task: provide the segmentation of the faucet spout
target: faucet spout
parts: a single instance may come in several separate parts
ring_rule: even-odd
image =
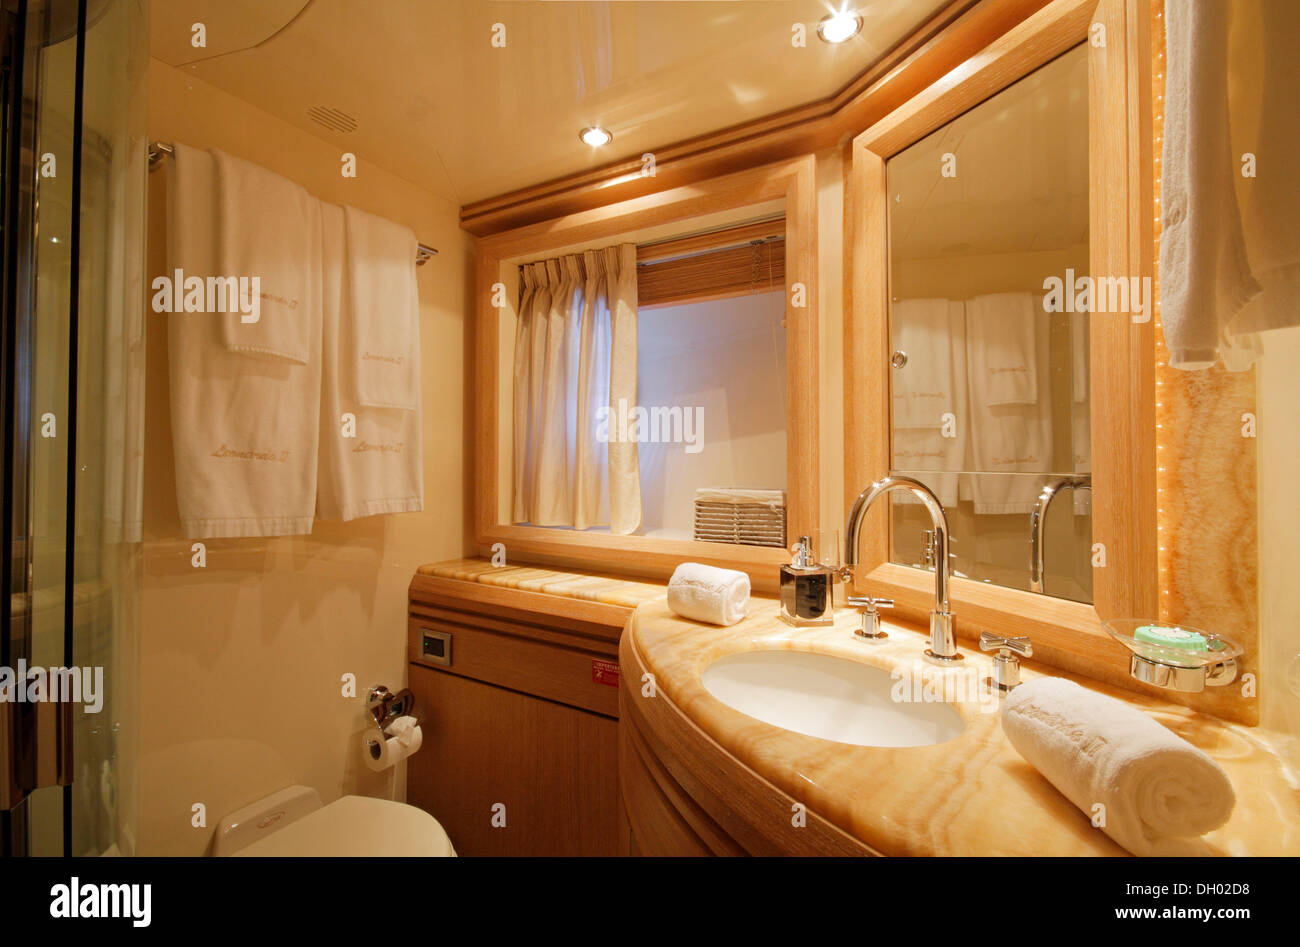
[[[925,653],[926,658],[936,663],[948,664],[961,660],[962,656],[956,649],[953,618],[949,605],[949,584],[948,525],[944,509],[937,497],[926,485],[911,477],[890,475],[873,483],[858,496],[851,509],[846,526],[844,559],[847,570],[851,573],[857,565],[861,529],[867,513],[876,501],[889,493],[901,490],[911,493],[925,506],[932,520],[934,536],[935,576],[935,602],[930,619],[931,646]]]
[[[1045,536],[1046,518],[1052,502],[1061,490],[1068,489],[1091,489],[1091,481],[1089,475],[1066,477],[1044,487],[1035,504],[1030,516],[1031,549],[1030,564],[1030,587],[1033,592],[1045,594]]]

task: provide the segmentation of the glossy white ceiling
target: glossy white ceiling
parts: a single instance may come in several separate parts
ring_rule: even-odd
[[[826,97],[842,87],[942,6],[946,0],[861,0],[853,4],[866,23],[860,34],[841,46],[828,46],[816,37],[816,22],[832,8],[831,0],[640,0],[587,2],[514,0],[282,0],[167,0],[154,4],[153,56],[461,204],[640,154],[688,138]],[[335,108],[357,120],[352,132],[329,131],[307,117],[311,107]],[[614,133],[613,144],[594,150],[578,140],[579,129],[597,123]],[[190,44],[191,24],[202,19],[208,28],[206,58],[197,59]],[[791,41],[796,22],[806,26],[808,45],[798,48]],[[493,46],[494,25],[505,27],[505,48]]]

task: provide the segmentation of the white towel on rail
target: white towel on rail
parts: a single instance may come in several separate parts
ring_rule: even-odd
[[[909,356],[904,367],[890,369],[893,407],[892,468],[921,480],[934,491],[945,508],[958,503],[959,472],[967,467],[967,438],[971,420],[968,412],[966,331],[964,302],[941,299],[907,299],[894,302],[891,315],[891,345]]]
[[[311,249],[319,246],[319,202],[301,186],[265,168],[213,149],[217,172],[217,265],[221,276],[260,278],[260,313],[255,321],[247,321],[246,313],[231,312],[220,319],[226,348],[245,354],[285,359],[305,365],[319,336],[319,257]]]
[[[1034,296],[1026,292],[1012,292],[977,296],[965,304],[968,351],[968,370],[972,390],[985,406],[1034,404],[1039,400],[1038,383],[1037,338],[1047,330],[1046,314]]]
[[[184,536],[194,539],[305,534],[311,531],[316,498],[317,456],[321,383],[321,324],[318,305],[310,315],[305,364],[285,359],[251,358],[226,349],[219,314],[193,312],[168,314],[170,396],[177,499]],[[170,271],[179,268],[192,277],[219,274],[217,235],[217,162],[210,153],[178,144],[168,172],[168,239]],[[312,279],[319,286],[320,246],[308,243],[295,248],[306,259],[315,261]]]
[[[1049,396],[1024,403],[1005,399],[1028,396],[1028,378],[1048,378],[1049,342],[1046,313],[1034,304],[1029,293],[1012,293],[976,299],[967,303],[968,386],[970,422],[968,435],[974,472],[969,481],[976,514],[1027,514],[1032,510],[1043,485],[1053,469],[1051,407]],[[1017,337],[1014,343],[997,339],[989,324],[1000,321],[1005,335]],[[992,366],[1021,367],[1024,371],[990,372]],[[1029,324],[1030,313],[1043,320],[1041,330]]]
[[[351,334],[350,366],[355,375],[355,395],[360,406],[414,410],[419,402],[418,327],[418,293],[415,262],[418,244],[414,232],[400,224],[345,205],[345,265],[348,272]]]
[[[324,333],[318,512],[322,519],[345,521],[371,515],[423,510],[423,496],[419,367],[418,298],[412,293],[408,303],[413,309],[403,321],[408,335],[400,350],[416,379],[413,408],[373,407],[362,402],[357,387],[358,323],[352,305],[355,294],[352,282],[358,267],[345,264],[345,209],[322,202],[324,275]],[[414,269],[415,250],[411,246],[409,264]]]
[[[1232,3],[1229,102],[1234,157],[1246,152],[1255,154],[1259,163],[1254,179],[1234,175],[1241,201],[1242,222],[1252,274],[1262,289],[1232,320],[1228,330],[1234,342],[1244,335],[1300,324],[1300,191],[1292,165],[1276,163],[1276,156],[1293,156],[1300,152],[1300,59],[1293,48],[1300,35],[1300,4],[1292,0],[1258,0],[1254,3]],[[1257,125],[1252,125],[1244,114],[1258,108]],[[1262,49],[1262,69],[1258,67]]]
[[[908,355],[907,364],[891,371],[894,428],[938,428],[944,413],[952,412],[959,417],[964,412],[966,393],[965,315],[963,302],[943,299],[904,299],[893,303],[891,315],[892,347]]]

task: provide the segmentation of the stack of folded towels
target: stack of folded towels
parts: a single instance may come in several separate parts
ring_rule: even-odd
[[[1017,751],[1117,843],[1136,855],[1179,856],[1209,854],[1208,846],[1199,837],[1226,824],[1235,804],[1234,790],[1225,772],[1210,757],[1139,710],[1119,700],[1092,692],[1063,678],[1043,678],[1020,685],[1008,695],[1001,716],[1003,730]]]

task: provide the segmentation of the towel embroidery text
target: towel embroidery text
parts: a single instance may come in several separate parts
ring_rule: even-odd
[[[361,356],[362,360],[378,361],[387,362],[400,367],[405,359],[401,356],[388,356],[380,355],[366,351]]]
[[[291,451],[286,449],[278,451],[256,450],[238,450],[223,443],[210,456],[217,458],[231,458],[245,460],[278,462],[282,463],[288,461]]]
[[[352,452],[369,452],[373,451],[400,454],[404,446],[403,442],[374,444],[363,441],[352,448]]]

